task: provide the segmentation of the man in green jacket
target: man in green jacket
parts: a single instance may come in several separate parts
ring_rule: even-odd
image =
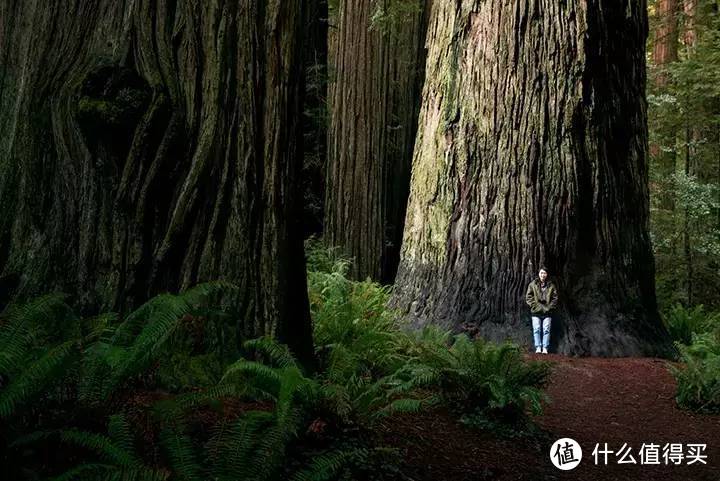
[[[529,285],[526,294],[526,302],[530,308],[532,320],[534,343],[536,353],[542,353],[547,355],[550,341],[550,332],[552,313],[557,305],[558,299],[557,288],[548,278],[548,272],[544,267],[539,270],[538,278],[534,279]],[[541,324],[542,326],[542,337],[541,334]]]

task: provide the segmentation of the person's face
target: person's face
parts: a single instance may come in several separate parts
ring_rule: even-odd
[[[544,270],[540,270],[539,273],[539,277],[542,282],[546,282],[544,281],[546,280],[548,275],[546,271]]]

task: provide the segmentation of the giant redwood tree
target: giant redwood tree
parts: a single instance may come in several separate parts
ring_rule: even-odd
[[[300,107],[302,0],[275,2],[204,0],[110,0],[66,1],[6,0],[0,3],[0,206],[0,269],[6,285],[14,283],[19,296],[57,289],[76,294],[85,307],[128,309],[156,292],[181,289],[203,280],[223,278],[239,284],[245,314],[240,323],[247,335],[272,334],[289,343],[302,358],[312,353],[301,237],[296,224],[297,124]]]
[[[670,354],[672,348],[658,315],[654,287],[654,264],[648,232],[647,126],[645,92],[645,49],[647,18],[645,1],[470,0],[461,2],[435,2],[428,27],[428,57],[419,130],[414,155],[411,188],[394,304],[407,312],[416,324],[436,323],[445,326],[475,325],[481,334],[492,339],[510,338],[528,344],[531,335],[524,297],[526,286],[544,263],[560,286],[561,315],[556,318],[553,342],[560,353],[605,356]]]
[[[339,246],[354,258],[353,275],[361,280],[367,277],[388,282],[394,277],[398,264],[403,223],[409,188],[410,170],[419,109],[424,59],[425,0],[343,0],[339,2],[332,18],[328,56],[329,77],[328,96],[329,119],[324,231],[325,237],[330,244]]]

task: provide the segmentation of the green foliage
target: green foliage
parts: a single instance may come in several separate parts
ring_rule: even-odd
[[[325,245],[321,239],[312,237],[305,241],[305,246],[306,264],[308,277],[318,274],[330,274],[338,272],[345,277],[351,264],[351,260],[342,255],[338,247],[329,247]],[[318,287],[309,287],[309,292],[312,293],[318,291]]]
[[[72,365],[78,354],[78,337],[80,333],[80,321],[71,311],[64,301],[64,296],[57,294],[51,294],[21,305],[10,305],[0,317],[0,377],[5,385],[0,392],[0,418],[7,418],[13,415],[19,407],[32,401],[45,393],[49,386],[55,384]]]
[[[329,378],[337,380],[346,379],[351,376],[376,375],[388,373],[402,364],[403,360],[398,354],[399,326],[392,313],[385,307],[389,296],[389,290],[369,281],[361,282],[352,282],[345,278],[340,270],[329,274],[321,273],[313,273],[309,275],[311,311],[314,321],[314,338]]]
[[[526,407],[539,414],[544,397],[541,390],[549,373],[547,364],[523,361],[520,349],[512,344],[497,345],[480,339],[472,341],[465,336],[453,336],[435,327],[428,327],[419,333],[410,333],[396,314],[386,307],[390,292],[387,288],[371,282],[352,282],[345,277],[348,261],[320,244],[313,244],[308,248],[309,266],[323,269],[308,272],[308,288],[314,324],[316,348],[320,356],[324,380],[323,391],[343,420],[369,423],[397,411],[412,412],[443,402],[463,412],[480,412],[505,420],[524,420]]]
[[[687,308],[680,304],[676,304],[664,314],[663,319],[672,339],[685,345],[690,345],[693,340],[693,334],[702,334],[720,328],[720,313],[710,314],[706,312],[703,305],[698,305],[691,308]]]
[[[36,395],[40,394],[51,383],[56,382],[69,367],[76,356],[77,348],[75,341],[68,341],[45,352],[37,359],[29,363],[0,393],[0,418],[6,418],[14,414],[18,406],[31,400]]]
[[[720,413],[720,313],[707,313],[702,305],[689,309],[676,304],[665,317],[669,330],[681,355],[680,363],[677,365],[668,363],[668,367],[675,377],[677,384],[676,401],[680,407],[701,412]]]
[[[720,14],[715,0],[698,0],[693,7],[695,13],[690,20],[681,9],[676,20],[678,25],[678,60],[661,65],[649,64],[648,89],[648,117],[650,144],[651,235],[655,252],[658,300],[662,310],[677,303],[692,305],[701,303],[713,309],[720,307],[718,268],[720,264],[720,172],[718,168],[718,153],[720,149]],[[654,46],[652,41],[647,44],[651,53]]]
[[[413,334],[387,306],[390,290],[373,282],[352,282],[346,276],[350,261],[316,241],[308,243],[308,283],[319,369],[311,375],[303,371],[287,347],[266,336],[239,344],[232,309],[224,307],[224,295],[235,288],[223,283],[204,284],[177,295],[163,293],[122,318],[110,313],[86,319],[78,318],[59,296],[50,296],[7,309],[0,325],[2,375],[7,384],[0,393],[0,416],[12,421],[9,432],[16,445],[31,453],[36,442],[40,449],[80,449],[79,463],[55,479],[104,479],[255,480],[392,479],[397,477],[398,453],[375,445],[373,434],[379,422],[397,413],[413,413],[444,402],[462,413],[484,413],[501,423],[525,416],[524,409],[539,411],[542,372],[534,364],[526,365],[513,345],[498,346],[431,328]],[[154,446],[147,450],[148,433],[137,437],[134,424],[123,415],[111,414],[120,404],[127,407],[135,395],[141,399],[140,412],[152,419]],[[30,414],[51,412],[68,414],[74,419],[107,419],[107,434],[98,434],[96,425],[69,427],[63,416],[45,423],[32,416],[17,417],[12,415],[31,406]],[[52,474],[37,466],[37,478]]]
[[[43,439],[56,438],[63,444],[74,445],[87,451],[97,458],[99,462],[86,462],[72,468],[60,475],[50,478],[54,481],[83,479],[88,480],[107,481],[112,480],[163,481],[169,478],[170,473],[163,469],[159,469],[146,465],[137,451],[133,443],[130,425],[124,415],[118,414],[110,417],[108,425],[109,436],[75,429],[64,429],[47,432],[37,432],[15,443],[21,445],[28,445]]]
[[[677,382],[676,401],[680,407],[701,412],[720,413],[720,332],[693,334],[691,345],[676,344],[681,353],[683,363],[678,366],[668,365],[675,377]]]
[[[42,347],[53,342],[53,327],[73,326],[75,320],[68,315],[69,307],[65,304],[63,294],[50,294],[24,304],[16,305],[10,304],[0,317],[0,374],[7,376],[11,375],[27,361],[27,357],[34,350]],[[67,322],[58,322],[59,318]]]
[[[471,340],[465,335],[457,335],[449,348],[445,343],[448,335],[431,328],[423,331],[418,338],[416,349],[419,363],[411,368],[416,381],[439,386],[443,401],[463,412],[483,413],[494,418],[512,422],[524,419],[524,413],[527,407],[536,415],[542,411],[542,402],[547,400],[542,390],[549,374],[549,364],[540,362],[527,362],[523,360],[521,348],[508,342],[500,345],[480,339]]]
[[[396,34],[401,29],[403,24],[410,22],[413,18],[423,10],[424,3],[420,0],[388,0],[381,2],[376,2],[375,7],[371,15],[371,28],[376,29],[386,34]]]
[[[239,385],[247,397],[268,401],[273,405],[272,410],[252,410],[245,412],[233,422],[222,421],[215,426],[211,438],[207,443],[203,462],[196,460],[197,451],[192,449],[192,440],[185,434],[183,428],[168,429],[163,436],[163,441],[175,472],[184,480],[205,479],[201,477],[205,472],[208,479],[225,480],[265,480],[286,478],[297,479],[328,479],[356,458],[363,449],[333,450],[321,453],[310,461],[306,461],[289,473],[286,464],[286,451],[303,433],[303,427],[308,424],[309,416],[322,401],[322,391],[317,380],[304,376],[299,366],[286,347],[267,337],[245,342],[243,347],[249,354],[264,361],[264,363],[241,358],[229,366],[222,378],[221,385]]]
[[[127,316],[119,325],[106,328],[99,340],[86,349],[83,364],[83,374],[79,387],[81,400],[90,403],[99,403],[107,400],[123,384],[143,373],[163,356],[168,355],[167,359],[174,360],[191,367],[194,359],[186,354],[172,355],[173,341],[177,342],[184,320],[192,319],[198,312],[197,308],[208,298],[212,298],[226,291],[234,289],[232,285],[222,282],[215,282],[199,285],[179,295],[163,294],[152,299]],[[184,375],[175,373],[175,378],[182,377],[207,385],[213,380],[213,376],[207,365],[196,369],[194,373],[186,371]],[[166,363],[162,374],[167,378],[173,379],[173,372]],[[214,359],[213,355],[205,355],[204,360]]]

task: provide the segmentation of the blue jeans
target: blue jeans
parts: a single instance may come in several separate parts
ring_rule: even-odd
[[[551,317],[544,317],[542,320],[542,338],[541,335],[541,318],[537,316],[532,316],[532,323],[533,329],[534,343],[535,347],[543,347],[547,349],[549,347],[550,339]]]

